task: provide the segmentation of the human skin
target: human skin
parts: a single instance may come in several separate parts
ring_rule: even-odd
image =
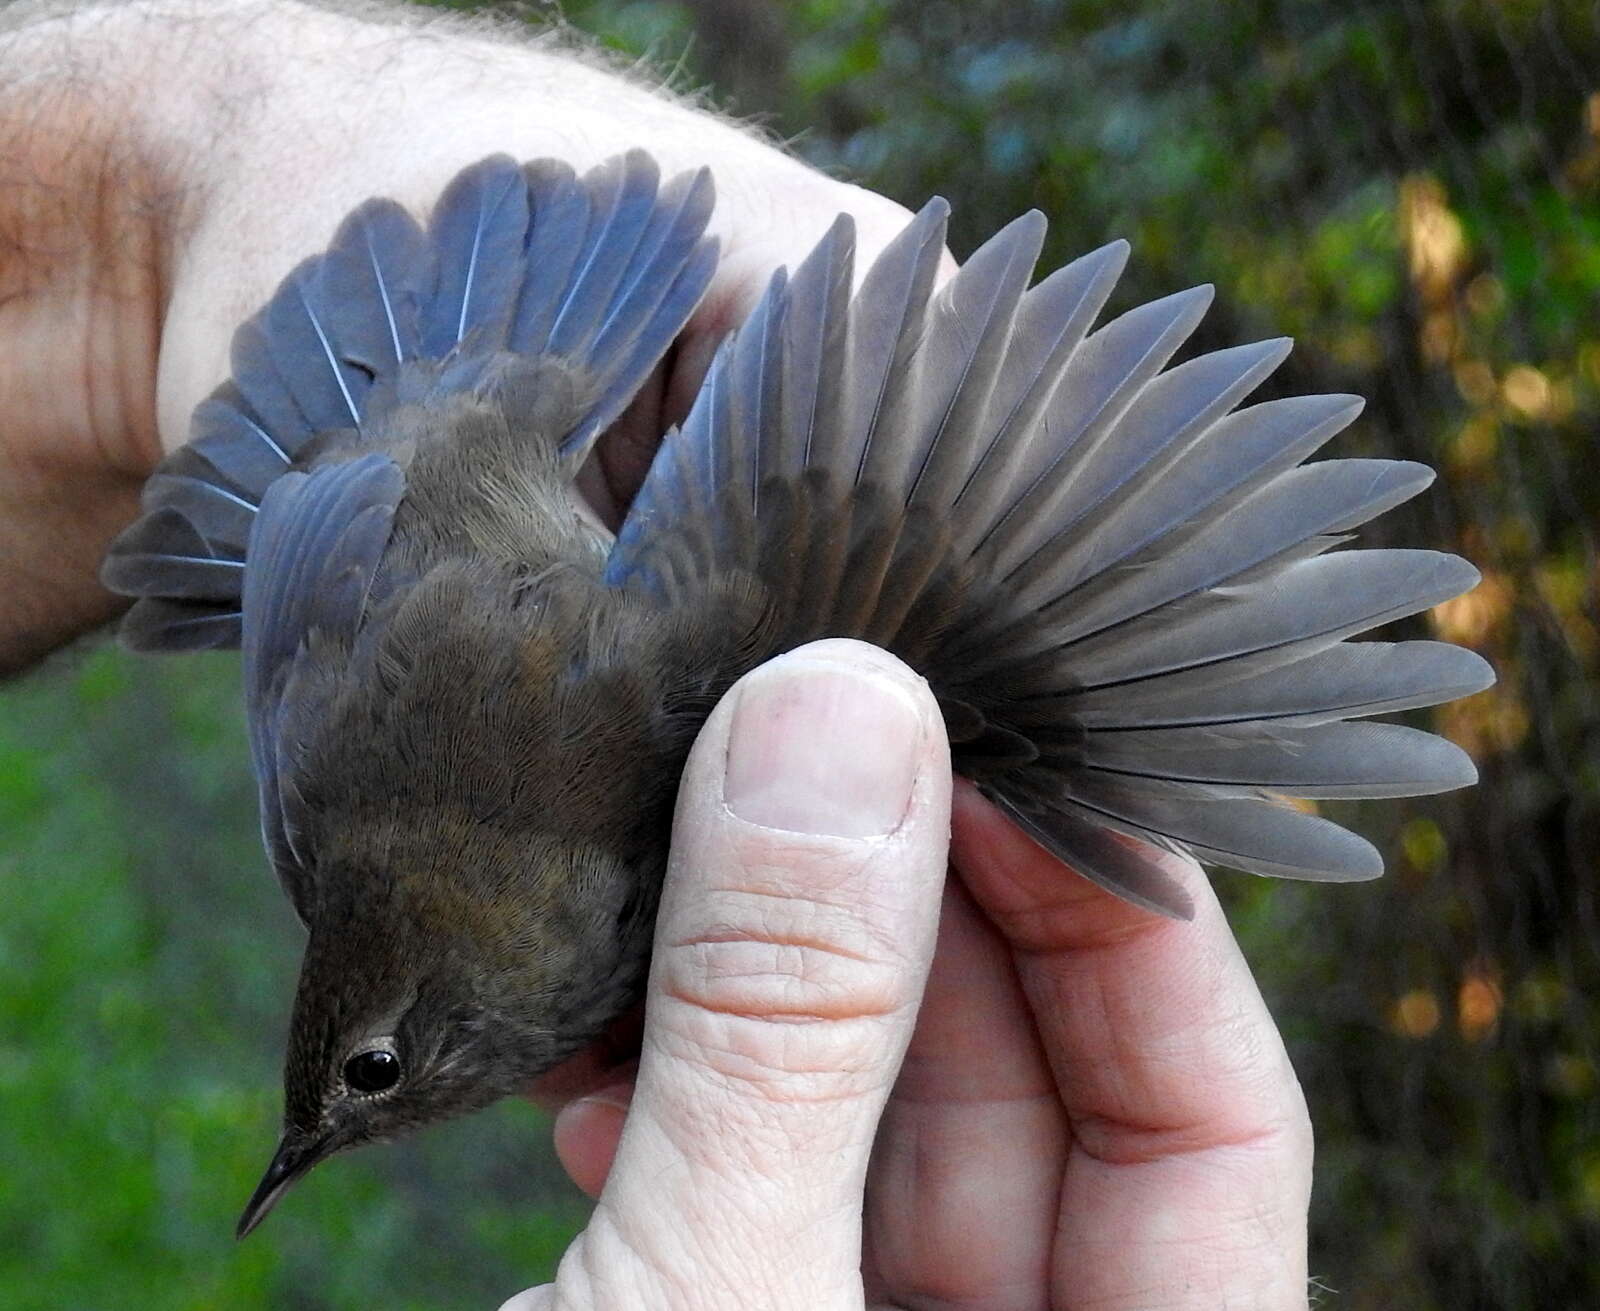
[[[882,651],[832,640],[778,658],[736,687],[708,721],[687,767],[661,914],[639,1074],[570,1103],[557,1119],[556,1146],[571,1175],[599,1204],[550,1286],[522,1294],[506,1311],[637,1307],[940,1308],[1130,1311],[1305,1308],[1305,1223],[1312,1146],[1304,1106],[1279,1039],[1204,875],[1175,861],[1173,868],[1198,905],[1191,924],[1155,918],[1072,874],[1011,827],[966,783],[953,787],[950,857],[961,878],[943,880],[948,761],[936,707],[922,682]],[[842,778],[840,807],[859,803],[862,739],[824,731],[834,707],[806,686],[818,667],[847,672],[875,696],[909,695],[919,709],[916,730],[875,734],[876,776],[914,779],[900,825],[887,835],[845,839],[814,833],[819,783]],[[791,698],[779,715],[746,715],[742,696],[754,680]],[[765,799],[752,823],[747,794]],[[758,777],[729,763],[758,760]]]
[[[1303,1101],[1279,1039],[1203,875],[1173,862],[1199,909],[1192,924],[1160,920],[1117,901],[1048,858],[959,781],[952,796],[942,729],[924,685],[890,657],[855,643],[823,643],[764,666],[730,694],[709,721],[685,774],[637,1077],[582,1060],[545,1082],[563,1162],[600,1205],[551,1286],[513,1299],[514,1307],[896,1307],[1303,1308],[1310,1136]],[[386,193],[421,211],[462,163],[498,151],[586,166],[640,144],[670,173],[709,162],[716,175],[722,268],[671,358],[606,442],[583,487],[602,517],[618,518],[665,426],[685,411],[717,341],[751,304],[772,268],[801,258],[841,209],[856,215],[864,265],[908,217],[897,204],[817,174],[747,132],[561,50],[387,9],[346,14],[277,0],[142,0],[109,6],[12,6],[0,11],[0,588],[0,670],[14,672],[111,619],[119,606],[95,581],[102,548],[135,514],[141,480],[185,435],[192,406],[226,375],[230,332],[360,199]],[[888,725],[868,776],[854,742],[845,761],[822,726],[849,696]],[[845,809],[906,792],[891,831],[829,837]],[[827,792],[847,762],[858,784],[842,799]]]

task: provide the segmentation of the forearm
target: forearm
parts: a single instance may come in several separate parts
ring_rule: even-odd
[[[0,450],[0,589],[11,601],[0,613],[0,670],[13,671],[116,612],[94,577],[100,551],[133,512],[140,480],[164,451],[182,442],[192,406],[226,376],[230,335],[296,261],[322,247],[345,212],[367,196],[386,193],[421,212],[463,162],[494,152],[562,158],[581,169],[635,145],[648,147],[669,173],[711,162],[720,192],[713,228],[724,237],[724,263],[698,320],[702,340],[737,318],[767,270],[809,247],[839,209],[856,211],[865,250],[899,227],[902,210],[822,177],[739,128],[602,69],[573,51],[400,6],[339,11],[282,0],[138,0],[133,3],[0,9]]]

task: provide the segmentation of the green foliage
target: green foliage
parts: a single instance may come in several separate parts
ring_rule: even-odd
[[[132,1307],[159,1309],[489,1305],[547,1274],[584,1215],[578,1197],[558,1183],[543,1122],[526,1108],[508,1107],[411,1143],[355,1154],[317,1171],[248,1243],[235,1243],[231,1225],[271,1152],[280,1106],[277,1063],[300,935],[259,849],[242,729],[236,660],[151,661],[106,649],[71,656],[8,692],[0,709],[0,876],[7,908],[0,944],[0,1297],[7,1310]]]

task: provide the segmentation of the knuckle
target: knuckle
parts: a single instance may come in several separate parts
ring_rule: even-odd
[[[708,894],[698,907],[695,919],[657,947],[657,1024],[674,1053],[708,1070],[715,1078],[790,1101],[826,1101],[854,1096],[878,1082],[885,1054],[898,1046],[891,1036],[915,1002],[905,960],[868,924],[872,917],[855,906],[787,895],[756,883]]]
[[[848,1106],[881,1091],[890,1076],[901,1045],[887,1039],[882,1025],[861,1021],[834,1022],[824,1025],[776,1025],[746,1016],[709,1012],[686,1005],[673,1005],[655,1030],[657,1047],[678,1067],[694,1069],[698,1083],[715,1091],[710,1103],[737,1117],[747,1135],[753,1133],[763,1150],[795,1149],[794,1137],[831,1133],[832,1119],[806,1125],[788,1112],[805,1107]],[[755,1118],[767,1133],[754,1132],[749,1113],[731,1107],[775,1107],[770,1120]]]
[[[719,898],[725,907],[667,945],[664,980],[668,992],[703,1011],[777,1022],[835,1021],[880,1016],[893,1012],[904,1002],[895,961],[885,959],[859,925],[849,924],[847,914],[816,905],[770,904],[770,894],[750,893],[734,898]]]

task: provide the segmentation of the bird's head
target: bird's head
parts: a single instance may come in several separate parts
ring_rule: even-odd
[[[355,870],[325,869],[293,1008],[285,1066],[283,1131],[276,1153],[238,1223],[239,1237],[253,1229],[292,1184],[329,1156],[361,1144],[400,1137],[423,1126],[471,1112],[515,1092],[593,1038],[633,997],[646,952],[626,924],[641,917],[629,891],[639,885],[606,853],[553,839],[521,849],[517,860],[480,842],[470,847],[471,876],[441,876],[438,863],[414,865],[423,875],[378,877]]]

